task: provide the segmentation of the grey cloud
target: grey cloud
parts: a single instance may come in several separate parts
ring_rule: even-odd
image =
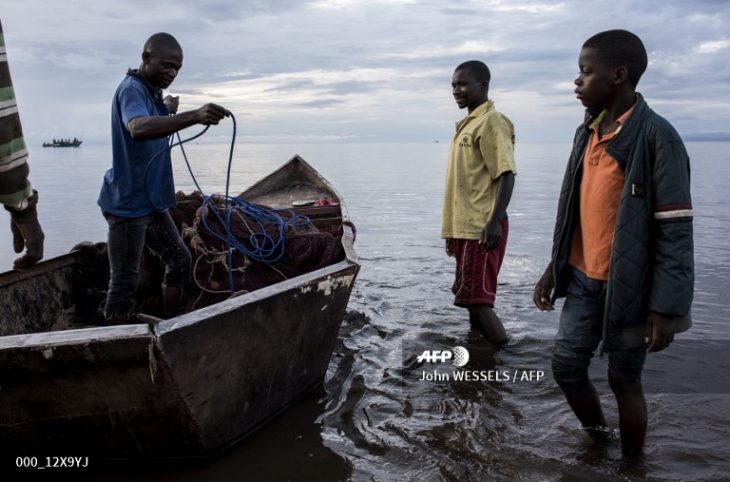
[[[344,95],[354,93],[363,93],[375,91],[381,86],[381,82],[375,81],[353,81],[331,82],[319,84],[312,80],[308,79],[297,79],[270,86],[264,89],[265,92],[305,92],[316,93],[324,95]],[[265,75],[255,77],[266,79]]]
[[[381,82],[366,82],[355,81],[351,82],[342,82],[328,85],[326,89],[326,94],[337,95],[344,95],[352,93],[363,93],[372,92],[378,90],[381,85]]]
[[[318,87],[312,80],[306,79],[296,79],[294,80],[290,80],[277,85],[272,85],[264,90],[267,92],[278,91],[308,90],[323,90],[324,87]],[[266,76],[262,75],[257,78],[265,78]]]
[[[220,73],[214,73],[213,76],[218,77],[226,81],[241,80],[245,80],[254,79],[262,77],[263,73],[255,73],[257,74],[238,72],[222,72]]]
[[[294,0],[218,0],[214,3],[208,2],[201,2],[197,0],[177,0],[176,5],[186,8],[189,13],[195,13],[197,19],[203,19],[207,22],[212,22],[224,20],[238,19],[260,14],[274,14],[284,11],[293,11],[298,10],[305,6],[305,2]]]
[[[313,108],[318,107],[324,108],[337,106],[343,104],[344,101],[339,99],[320,99],[311,101],[294,103],[294,105],[301,107]]]
[[[170,87],[170,91],[176,95],[185,95],[204,96],[216,99],[221,99],[226,98],[226,95],[218,94],[214,92],[210,92],[204,91],[200,89],[188,88],[176,88],[174,84]]]

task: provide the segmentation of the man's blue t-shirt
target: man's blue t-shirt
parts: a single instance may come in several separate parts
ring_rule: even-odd
[[[134,141],[126,127],[130,120],[143,116],[165,116],[169,115],[160,92],[130,72],[119,85],[114,97],[111,120],[113,159],[113,166],[105,174],[98,203],[102,210],[116,216],[131,218],[144,216],[154,211],[164,211],[176,205],[173,174],[167,136],[157,139]]]

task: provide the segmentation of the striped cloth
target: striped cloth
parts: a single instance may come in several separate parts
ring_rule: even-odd
[[[20,207],[32,194],[32,188],[27,178],[29,170],[27,162],[28,153],[23,136],[22,129],[8,64],[7,55],[1,23],[0,24],[0,202],[9,207]]]

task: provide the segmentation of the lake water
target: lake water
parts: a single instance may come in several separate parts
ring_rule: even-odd
[[[730,177],[730,145],[723,143],[689,143],[695,222],[696,285],[693,328],[662,353],[649,356],[644,374],[650,420],[644,461],[630,464],[622,462],[618,439],[602,448],[592,448],[550,375],[551,339],[556,330],[558,311],[543,314],[532,307],[531,292],[548,259],[557,198],[570,144],[518,144],[517,154],[518,177],[510,209],[510,236],[495,306],[513,339],[494,359],[483,354],[479,341],[469,337],[466,311],[452,306],[453,259],[445,257],[439,226],[447,143],[419,144],[368,144],[238,145],[230,183],[240,191],[298,153],[331,181],[341,194],[359,231],[356,246],[362,266],[324,385],[240,445],[210,463],[124,469],[123,474],[103,474],[107,480],[297,480],[337,481],[344,480],[404,481],[415,480],[730,480],[730,455],[727,433],[730,422],[730,308],[726,297],[730,287],[730,201],[726,195]],[[104,240],[106,225],[96,205],[101,178],[110,163],[110,147],[85,145],[78,149],[31,149],[31,180],[40,193],[39,217],[46,234],[46,258],[61,254],[81,240]],[[457,345],[467,346],[473,356],[469,368],[511,373],[547,373],[541,380],[420,381],[423,368],[413,362],[420,349],[449,349]],[[204,190],[223,190],[228,145],[193,145],[187,151]],[[609,423],[617,427],[616,407],[605,376],[606,359],[595,358],[593,372]],[[0,266],[9,267],[14,256],[6,221],[0,228]],[[188,191],[194,185],[176,153],[176,185]]]

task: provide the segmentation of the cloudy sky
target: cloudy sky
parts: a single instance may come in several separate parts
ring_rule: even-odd
[[[239,140],[251,142],[314,142],[449,141],[454,121],[462,116],[451,99],[450,81],[454,66],[465,60],[481,59],[492,68],[491,98],[516,124],[518,139],[528,141],[569,141],[583,111],[572,92],[580,44],[593,33],[612,28],[626,28],[640,35],[649,51],[650,65],[639,87],[653,108],[669,119],[686,138],[722,132],[730,139],[730,0],[563,1],[559,2],[488,0],[437,1],[433,0],[254,0],[192,1],[0,0],[0,15],[25,134],[31,144],[53,137],[79,137],[94,143],[108,143],[110,100],[127,67],[138,67],[142,43],[153,32],[166,31],[176,36],[185,50],[184,67],[169,92],[180,96],[182,110],[213,101],[234,111],[239,122]],[[229,130],[220,128],[215,134],[227,137]]]

